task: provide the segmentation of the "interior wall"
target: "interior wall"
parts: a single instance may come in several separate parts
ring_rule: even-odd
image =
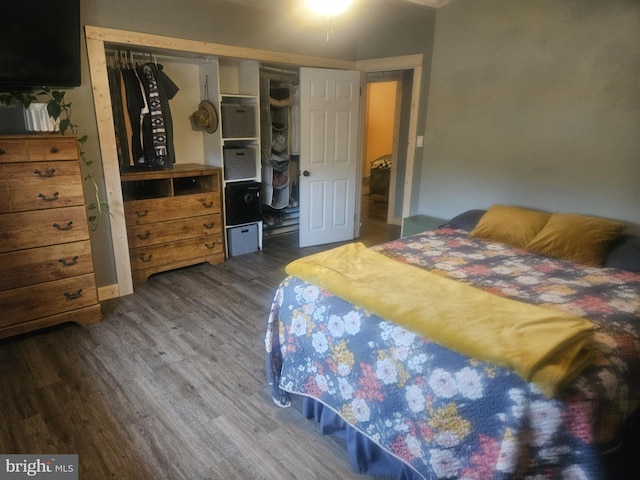
[[[549,210],[599,215],[640,223],[640,92],[637,85],[640,74],[640,2],[625,0],[541,0],[522,2],[507,0],[456,0],[437,11],[424,150],[422,159],[418,202],[413,208],[416,212],[449,218],[467,209],[486,208],[496,202]]]
[[[179,86],[180,90],[173,99],[169,101],[173,123],[173,140],[176,163],[194,163],[201,164],[205,163],[204,159],[203,138],[202,128],[194,126],[191,116],[198,108],[202,96],[200,92],[203,88],[198,81],[198,65],[186,62],[172,62],[161,59],[157,62],[163,66],[163,70],[174,83]]]
[[[430,61],[435,20],[438,10],[421,6],[402,0],[361,0],[355,4],[360,4],[360,9],[354,17],[354,23],[358,32],[356,48],[356,56],[358,60],[389,57],[418,53],[424,53],[426,64]]]

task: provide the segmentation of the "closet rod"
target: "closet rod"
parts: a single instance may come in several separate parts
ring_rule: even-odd
[[[120,58],[120,54],[131,55],[132,60],[134,55],[144,58],[145,60],[154,61],[154,59],[158,61],[181,62],[192,62],[194,59],[200,62],[204,62],[209,58],[205,56],[187,56],[164,54],[136,49],[128,48],[121,48],[105,47],[105,53],[109,56],[113,56],[118,59]]]
[[[297,79],[298,75],[298,72],[294,70],[287,70],[282,68],[278,68],[264,65],[260,65],[260,70],[266,74],[274,73],[287,76],[289,77],[293,77]]]

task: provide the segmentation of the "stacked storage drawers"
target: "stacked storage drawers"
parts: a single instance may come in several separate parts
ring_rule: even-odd
[[[221,211],[221,168],[196,164],[176,164],[173,169],[141,172],[128,172],[121,175],[133,283],[141,283],[155,273],[204,262],[218,264],[224,261],[223,227]]]
[[[45,134],[0,136],[0,312],[0,338],[66,322],[75,322],[86,325],[101,320],[86,213],[77,141],[76,137]]]

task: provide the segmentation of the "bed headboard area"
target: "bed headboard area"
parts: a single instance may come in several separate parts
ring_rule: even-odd
[[[449,220],[448,227],[464,230],[471,236],[508,244],[546,255],[592,266],[617,268],[640,273],[640,225],[599,217],[568,213],[554,213],[508,205],[492,205],[488,210],[478,209],[466,211]]]

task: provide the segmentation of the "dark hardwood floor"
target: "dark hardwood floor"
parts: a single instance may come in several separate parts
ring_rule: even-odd
[[[262,251],[228,259],[224,264],[213,266],[204,264],[154,275],[129,296],[102,302],[104,321],[87,327],[69,324],[0,341],[0,453],[79,454],[80,479],[174,480],[235,479],[359,479],[373,478],[351,472],[341,440],[319,434],[314,422],[304,419],[296,409],[280,409],[271,401],[264,377],[264,332],[270,304],[277,285],[285,277],[284,266],[294,259],[335,245],[298,249],[296,234],[265,239]],[[399,227],[389,227],[383,222],[364,219],[361,240],[368,245],[399,237]]]

